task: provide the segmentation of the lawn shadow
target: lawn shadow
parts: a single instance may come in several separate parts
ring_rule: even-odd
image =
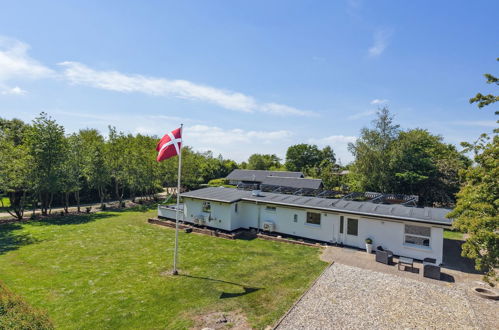
[[[43,218],[39,220],[28,222],[32,225],[46,226],[47,225],[68,225],[83,224],[95,221],[101,219],[117,216],[112,214],[98,212],[100,213],[81,214],[67,215],[59,216],[55,215],[51,217]]]
[[[209,278],[207,277],[203,277],[188,275],[180,274],[179,276],[187,277],[190,278],[199,279],[217,282],[229,284],[237,286],[243,288],[244,292],[234,293],[226,292],[222,292],[219,298],[220,299],[232,298],[237,297],[243,296],[263,289],[265,288],[259,288],[249,287],[238,283],[227,281]]]
[[[14,223],[4,224],[0,225],[0,255],[6,253],[10,251],[16,250],[23,246],[39,242],[40,241],[27,234],[23,233],[15,233],[15,231],[22,229],[22,225]]]
[[[146,204],[140,205],[141,204],[125,208],[118,208],[120,207],[113,208],[109,208],[107,209],[108,211],[121,213],[128,212],[147,212],[152,210],[156,210],[158,206],[158,204]]]
[[[443,263],[444,267],[450,269],[472,274],[484,274],[474,268],[474,260],[461,256],[462,250],[462,244],[465,242],[460,240],[444,239],[443,250]]]

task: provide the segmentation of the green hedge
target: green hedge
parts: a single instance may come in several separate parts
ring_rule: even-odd
[[[220,186],[229,187],[235,187],[235,186],[228,184],[228,180],[224,178],[221,178],[217,179],[213,179],[208,182],[208,186],[216,187]]]
[[[13,293],[0,281],[0,329],[25,330],[36,330],[55,329],[47,314],[41,310],[32,307],[19,296]]]

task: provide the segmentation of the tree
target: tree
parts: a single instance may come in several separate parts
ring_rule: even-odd
[[[267,170],[276,169],[281,167],[280,159],[277,155],[273,154],[252,154],[248,159],[247,165],[247,169],[256,170]]]
[[[110,183],[109,172],[106,165],[105,158],[105,144],[102,136],[96,129],[89,129],[85,130],[80,130],[79,134],[81,137],[83,145],[83,174],[90,188],[95,189],[98,193],[100,199],[101,207],[103,207],[107,184]]]
[[[478,108],[482,108],[489,105],[499,101],[499,95],[495,95],[491,94],[484,95],[480,93],[477,93],[474,97],[469,100],[470,104],[477,103]],[[486,83],[490,84],[494,84],[499,87],[499,78],[498,78],[491,74],[488,73],[484,74],[484,75],[486,79]],[[496,111],[496,114],[499,114],[499,111]],[[499,61],[499,57],[495,60]]]
[[[335,155],[331,147],[327,146],[321,150],[316,145],[304,144],[298,144],[288,147],[286,155],[286,161],[285,165],[287,170],[292,171],[300,171],[312,176],[320,176],[320,170],[323,166],[327,166],[329,164],[335,164],[336,160]]]
[[[389,151],[393,143],[398,136],[399,132],[399,125],[394,124],[394,118],[386,106],[378,111],[377,115],[377,119],[373,121],[373,128],[362,128],[360,138],[354,143],[349,143],[348,149],[355,157],[355,161],[352,167],[352,175],[350,184],[354,190],[365,191],[374,191],[392,193],[393,179],[389,166]]]
[[[465,182],[458,194],[456,208],[446,216],[455,219],[453,226],[469,235],[463,246],[462,255],[475,260],[476,269],[487,272],[485,279],[495,281],[499,279],[497,271],[499,264],[499,143],[498,128],[494,130],[495,134],[492,138],[486,134],[482,134],[480,138],[474,143],[461,143],[469,151],[473,151],[475,164],[463,172]],[[499,101],[499,96],[490,94],[485,96],[479,93],[474,98],[470,99],[470,103],[478,102],[477,106],[481,108]],[[487,83],[494,83],[498,86],[498,79],[490,74],[486,74]],[[496,110],[495,115],[499,114]]]
[[[23,218],[28,192],[29,194],[31,183],[31,158],[29,154],[29,150],[24,143],[24,136],[27,126],[22,121],[15,119],[11,121],[4,120],[0,118],[0,190],[6,193],[9,199],[10,205],[7,211],[18,220]]]
[[[69,203],[69,194],[74,193],[76,204],[77,202],[77,211],[80,212],[80,198],[79,193],[82,188],[83,170],[84,165],[83,156],[83,141],[80,135],[76,134],[72,134],[67,139],[67,149],[65,161],[62,165],[61,178],[61,189],[64,199],[64,209],[66,213],[68,213]]]
[[[407,194],[415,194],[419,196],[420,204],[428,205],[451,206],[455,200],[454,196],[460,190],[459,171],[471,165],[470,160],[461,153],[452,145],[443,143],[442,137],[434,135],[423,129],[413,129],[406,131],[401,131],[392,145],[388,155],[390,160],[389,168],[394,178],[392,191]]]
[[[476,144],[463,144],[470,150],[475,152],[475,165],[464,172],[465,182],[458,194],[456,207],[447,217],[456,219],[453,224],[456,229],[468,233],[469,237],[463,245],[463,256],[474,259],[476,268],[482,271],[488,271],[487,275],[497,281],[499,276],[494,272],[499,266],[499,135],[494,136],[492,140],[483,134]]]
[[[42,214],[47,215],[52,205],[54,194],[61,190],[62,165],[65,159],[67,147],[64,132],[64,128],[46,114],[42,112],[33,122],[33,124],[28,131],[28,143],[32,160],[32,171],[34,180],[33,185],[40,198]]]
[[[124,193],[125,185],[128,178],[125,170],[129,155],[129,151],[126,138],[122,132],[117,132],[116,128],[109,126],[109,134],[105,149],[105,159],[107,168],[109,171],[110,177],[114,184],[114,190],[116,198],[119,200],[119,205],[121,208]]]

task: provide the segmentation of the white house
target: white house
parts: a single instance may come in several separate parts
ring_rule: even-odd
[[[365,238],[372,238],[374,247],[381,246],[392,251],[396,255],[405,256],[421,260],[427,257],[435,258],[438,263],[442,263],[443,243],[443,229],[451,226],[452,220],[445,217],[450,209],[409,207],[398,204],[384,204],[323,198],[264,192],[257,194],[251,191],[219,187],[211,187],[188,192],[182,194],[184,202],[181,220],[192,223],[202,224],[208,227],[231,231],[241,228],[264,230],[331,243],[339,243],[349,246],[361,248],[365,247]],[[159,206],[158,215],[168,218],[175,218],[174,208]]]

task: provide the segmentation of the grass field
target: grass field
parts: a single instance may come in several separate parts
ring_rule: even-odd
[[[8,197],[0,197],[0,209],[2,209],[2,207],[8,207],[10,206],[10,202]]]
[[[64,217],[24,224],[0,225],[0,278],[15,292],[22,295],[32,306],[45,309],[57,328],[64,329],[140,328],[145,329],[182,329],[195,325],[195,317],[212,312],[240,311],[252,327],[261,328],[271,324],[281,316],[327,265],[318,259],[319,250],[315,248],[262,240],[229,240],[192,234],[180,233],[180,276],[160,275],[170,269],[172,261],[174,230],[149,224],[145,220],[156,214],[156,210],[107,212],[89,215]]]
[[[460,240],[464,240],[463,233],[457,231],[445,230],[444,231],[444,237],[445,239]]]

